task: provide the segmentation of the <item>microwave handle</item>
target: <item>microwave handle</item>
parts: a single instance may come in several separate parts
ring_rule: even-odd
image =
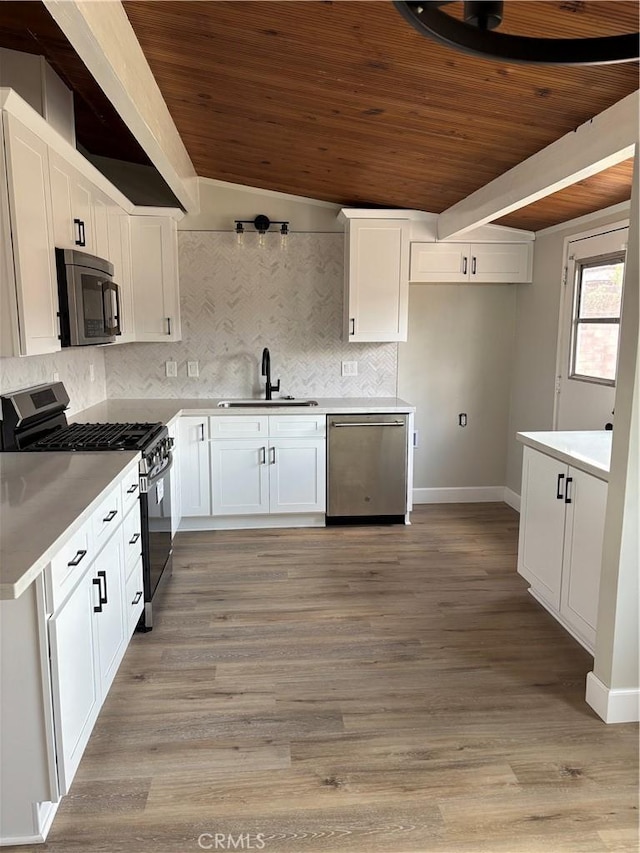
[[[107,335],[115,335],[120,334],[119,323],[119,314],[120,310],[119,301],[118,286],[114,283],[109,281],[103,283],[103,300],[105,315],[105,331]],[[114,294],[115,296],[115,311],[114,308]]]

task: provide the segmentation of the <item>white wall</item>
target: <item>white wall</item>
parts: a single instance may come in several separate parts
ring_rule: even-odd
[[[398,364],[398,394],[417,406],[415,422],[419,435],[419,447],[415,450],[414,488],[431,488],[503,486],[505,481],[506,451],[516,297],[514,285],[442,284],[412,284],[410,288],[408,342],[399,345]],[[458,425],[459,413],[467,413],[467,426],[463,428]]]
[[[13,358],[0,358],[0,394],[21,389],[45,382],[52,382],[56,373],[65,386],[70,398],[69,415],[104,400],[106,396],[106,387],[104,347],[83,347],[66,349],[56,354]],[[94,365],[94,381],[90,377],[90,364]]]
[[[624,219],[628,214],[628,205],[621,211],[619,206],[614,212],[586,221],[576,220],[559,229],[554,228],[538,232],[534,246],[533,283],[517,285],[517,294],[515,324],[515,343],[508,436],[506,486],[519,495],[521,486],[522,446],[515,438],[517,431],[550,430],[553,426],[553,418],[558,328],[562,282],[564,240],[569,236]]]

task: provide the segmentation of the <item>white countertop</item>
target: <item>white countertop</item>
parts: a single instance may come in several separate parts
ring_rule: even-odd
[[[0,455],[0,599],[13,599],[18,597],[43,570],[66,540],[84,523],[114,481],[139,454],[127,451],[108,453],[62,452],[5,452]]]
[[[517,432],[517,438],[524,444],[548,454],[555,458],[601,479],[608,481],[610,466],[612,439],[613,431],[539,431],[535,432]]]
[[[335,398],[324,398],[309,396],[319,404],[311,407],[290,406],[266,407],[218,408],[218,404],[223,398],[199,399],[109,399],[76,413],[70,420],[77,422],[161,422],[168,424],[182,414],[189,415],[215,415],[226,416],[246,414],[358,414],[407,413],[415,411],[415,407],[401,399],[393,397]]]

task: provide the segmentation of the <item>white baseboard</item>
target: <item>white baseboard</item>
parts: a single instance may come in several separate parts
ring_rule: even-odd
[[[592,672],[587,673],[585,700],[606,723],[617,723],[636,722],[640,721],[640,689],[636,688],[624,689],[612,689],[605,686]]]
[[[512,490],[507,487],[504,487],[504,502],[506,503],[518,512],[520,512],[521,500],[521,496]]]
[[[481,502],[500,502],[504,500],[504,486],[488,486],[486,487],[420,488],[413,488],[413,504],[450,503]]]

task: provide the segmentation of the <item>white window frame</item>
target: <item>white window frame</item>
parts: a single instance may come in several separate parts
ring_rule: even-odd
[[[578,343],[578,332],[580,325],[599,325],[616,324],[619,328],[621,320],[622,298],[620,305],[620,312],[617,317],[587,318],[578,317],[582,292],[582,271],[587,268],[605,265],[610,262],[626,262],[626,251],[619,251],[589,258],[582,258],[576,263],[573,285],[571,340],[569,350],[568,379],[616,387],[616,378],[609,379],[577,373],[575,369]],[[618,355],[617,351],[615,370],[617,378]]]

